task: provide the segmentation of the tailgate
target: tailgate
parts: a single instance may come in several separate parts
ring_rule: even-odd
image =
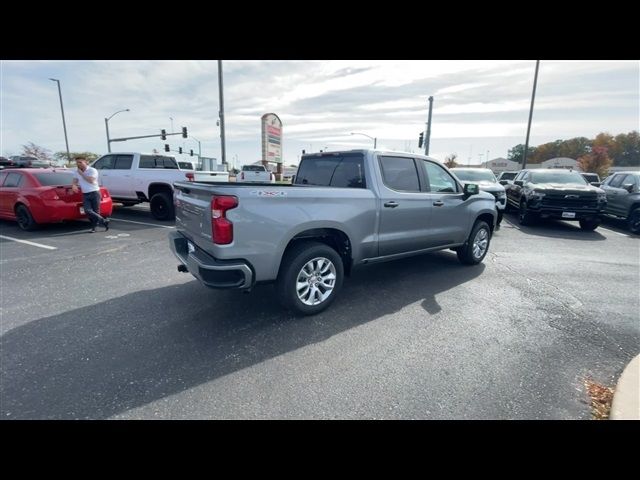
[[[187,186],[183,184],[174,183],[175,191],[175,203],[176,227],[184,231],[187,236],[194,240],[205,238],[211,241],[212,237],[211,226],[211,200],[214,193],[211,186],[201,185],[194,183]]]

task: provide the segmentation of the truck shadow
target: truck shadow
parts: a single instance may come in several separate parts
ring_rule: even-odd
[[[313,317],[295,317],[281,309],[275,300],[273,286],[259,286],[249,296],[236,291],[214,291],[201,286],[194,281],[148,291],[141,291],[25,324],[6,333],[0,340],[0,369],[1,415],[3,419],[104,419],[194,387],[294,350],[316,343],[419,302],[424,310],[424,322],[431,322],[430,315],[440,311],[437,294],[463,285],[483,273],[484,265],[462,266],[451,251],[431,254],[363,268],[348,279],[333,305],[326,311]]]

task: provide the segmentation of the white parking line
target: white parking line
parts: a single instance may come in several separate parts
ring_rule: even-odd
[[[629,235],[625,234],[612,230],[609,229],[601,226],[599,226],[599,229],[601,229],[615,233],[621,236],[632,237]]]
[[[11,240],[17,242],[22,243],[41,248],[52,250],[56,250],[57,248],[58,247],[54,247],[29,241],[25,240],[18,239],[16,238],[3,235],[0,235],[0,238]]]
[[[110,220],[120,221],[132,223],[137,224],[148,225],[157,227],[173,229],[176,226],[168,226],[155,224],[143,222],[134,221],[122,219],[118,218],[110,217]]]

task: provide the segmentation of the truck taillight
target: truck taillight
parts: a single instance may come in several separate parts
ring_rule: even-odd
[[[187,181],[193,182],[194,180],[194,174],[190,172],[185,174]]]
[[[238,207],[238,199],[233,196],[222,196],[214,195],[211,204],[212,228],[212,239],[214,244],[230,244],[233,240],[233,223],[226,218],[226,211]]]

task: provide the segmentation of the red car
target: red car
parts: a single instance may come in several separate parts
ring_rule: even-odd
[[[13,169],[0,171],[0,219],[16,220],[22,230],[32,230],[40,224],[61,222],[65,220],[74,220],[86,218],[82,204],[82,196],[81,192],[74,193],[71,188],[73,176],[72,171],[64,169],[48,168],[50,169]],[[100,215],[104,217],[112,216],[112,200],[107,189],[101,187]]]

